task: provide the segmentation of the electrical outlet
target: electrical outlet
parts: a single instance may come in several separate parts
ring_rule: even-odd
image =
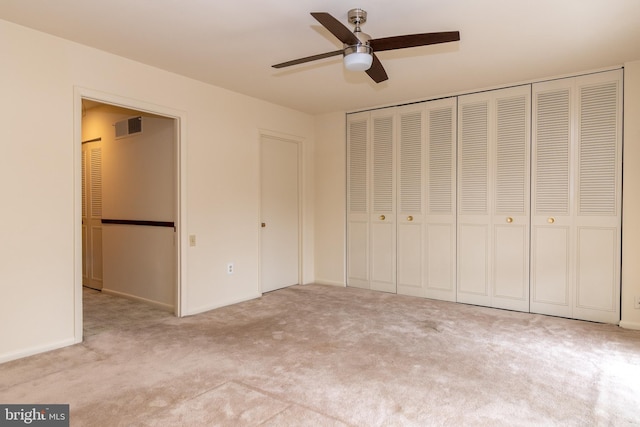
[[[229,275],[234,273],[234,264],[232,263],[228,263],[227,266],[227,274],[229,274]]]
[[[189,235],[189,245],[193,247],[194,246],[196,246],[196,236],[194,235]]]
[[[634,304],[634,308],[636,309],[640,309],[640,296],[635,296]]]

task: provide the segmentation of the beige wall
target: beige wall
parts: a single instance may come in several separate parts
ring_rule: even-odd
[[[81,338],[77,282],[80,275],[79,200],[80,116],[75,93],[104,94],[104,100],[118,99],[122,105],[162,112],[174,110],[181,120],[182,146],[182,217],[181,243],[186,243],[188,233],[197,235],[197,247],[181,247],[181,275],[184,279],[183,314],[191,314],[258,296],[259,218],[259,130],[266,130],[296,136],[304,140],[303,180],[304,184],[303,228],[304,282],[313,281],[313,166],[314,120],[311,116],[238,94],[9,23],[0,20],[0,51],[3,57],[0,72],[0,139],[2,146],[0,157],[0,183],[2,232],[0,249],[0,362],[74,343]],[[227,275],[224,268],[229,261],[235,262],[235,274]]]
[[[345,238],[346,198],[345,188],[346,182],[346,124],[345,113],[339,112],[316,117],[315,124],[316,141],[314,162],[316,171],[315,190],[316,197],[315,204],[315,282],[324,284],[345,285],[345,260],[346,242]]]

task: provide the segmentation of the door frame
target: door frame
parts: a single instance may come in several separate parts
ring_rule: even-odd
[[[181,317],[186,315],[187,296],[187,252],[188,244],[186,230],[186,141],[186,130],[187,116],[186,112],[163,106],[78,86],[74,86],[74,136],[73,140],[74,156],[74,204],[73,208],[74,240],[74,337],[75,344],[83,341],[82,263],[82,213],[81,190],[82,100],[84,99],[162,116],[174,120],[175,126],[175,160],[176,172],[174,177],[175,195],[175,258],[175,293],[174,316]]]
[[[261,185],[262,173],[262,169],[261,165],[262,159],[262,138],[267,137],[280,140],[285,142],[294,143],[297,145],[298,197],[298,233],[298,283],[303,285],[303,232],[304,228],[303,223],[303,212],[302,208],[304,204],[303,178],[304,174],[303,168],[304,150],[304,138],[274,131],[260,129],[258,137],[259,150],[258,166],[258,191],[259,195],[258,202],[259,221],[262,221],[262,189]],[[257,291],[262,295],[262,236],[260,224],[258,221],[258,280]]]

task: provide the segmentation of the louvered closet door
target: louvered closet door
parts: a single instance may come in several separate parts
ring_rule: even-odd
[[[492,306],[521,311],[529,311],[530,198],[530,100],[531,86],[526,86],[496,92],[496,97],[494,101],[496,118],[493,159],[495,166],[492,170],[493,177],[492,230],[493,247],[492,252]]]
[[[347,208],[348,212],[347,237],[347,285],[369,289],[369,196],[369,139],[370,117],[369,113],[350,114],[347,119]]]
[[[396,293],[396,219],[395,215],[396,193],[395,189],[396,181],[394,144],[395,136],[395,109],[385,109],[371,113],[371,180],[370,247],[370,289]]]
[[[619,322],[621,203],[621,114],[622,74],[620,70],[534,85],[533,167],[532,263],[531,284],[531,311],[587,320],[615,323]]]
[[[423,201],[425,161],[424,145],[425,111],[424,104],[397,108],[397,149],[399,174],[398,179],[397,248],[397,293],[416,296],[425,296],[424,266],[424,205]]]
[[[425,170],[426,208],[425,223],[426,227],[424,269],[425,297],[451,301],[456,301],[456,104],[456,98],[426,102],[426,166]]]
[[[458,160],[458,218],[457,299],[461,302],[524,311],[529,311],[529,153],[530,147],[529,128],[530,85],[459,97]]]

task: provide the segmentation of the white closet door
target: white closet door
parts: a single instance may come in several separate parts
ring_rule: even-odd
[[[529,237],[530,223],[530,97],[531,87],[526,86],[495,92],[495,134],[493,141],[492,159],[494,163],[492,185],[493,196],[492,213],[492,269],[491,273],[492,297],[492,306],[521,311],[529,311],[529,257],[530,241]]]
[[[483,93],[479,96],[473,95],[459,97],[458,116],[459,120],[458,163],[458,207],[457,298],[459,302],[490,306],[491,302],[489,286],[490,239],[489,190],[489,116],[490,102]]]
[[[416,296],[425,296],[424,279],[424,203],[423,199],[425,162],[424,147],[424,133],[425,111],[424,104],[397,108],[397,137],[398,145],[397,150],[399,174],[398,180],[397,249],[397,293]]]
[[[571,243],[575,238],[571,213],[571,159],[573,155],[571,115],[573,99],[573,89],[564,79],[533,85],[533,119],[532,134],[533,138],[532,179],[532,250],[531,283],[531,299],[530,308],[532,312],[568,317],[572,315],[571,295],[573,294],[573,267]]]
[[[347,121],[347,208],[348,212],[347,237],[347,285],[356,287],[369,288],[369,159],[369,129],[370,125],[369,112],[349,115]]]
[[[608,74],[582,77],[577,80],[578,109],[576,191],[577,198],[576,221],[576,288],[574,318],[613,323],[619,323],[621,244],[621,163],[622,139],[622,71],[616,71]]]
[[[456,98],[442,100],[427,102],[426,107],[426,165],[424,174],[426,182],[425,248],[424,269],[425,297],[451,301],[456,301]]]
[[[459,169],[458,242],[458,301],[475,304],[524,311],[529,311],[529,158],[530,144],[529,131],[530,85],[459,97],[459,146],[458,165]]]
[[[394,150],[395,130],[394,109],[387,109],[371,113],[371,203],[370,226],[370,289],[396,293],[396,229],[395,206],[396,202],[395,179],[395,155]]]
[[[621,203],[621,142],[622,74],[620,70],[534,85],[534,211],[532,217],[532,270],[531,311],[588,320],[615,323],[619,322]]]

